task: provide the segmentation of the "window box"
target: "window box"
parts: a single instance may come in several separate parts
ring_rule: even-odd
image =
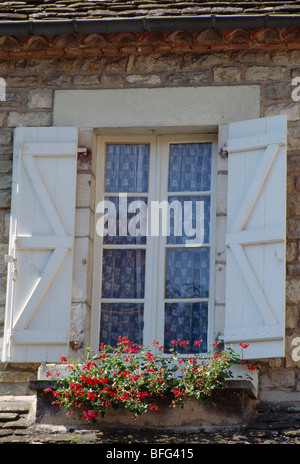
[[[183,406],[179,405],[171,409],[165,401],[159,404],[160,411],[142,414],[134,422],[131,412],[122,407],[117,410],[109,410],[103,419],[100,415],[97,419],[96,427],[128,427],[169,428],[215,426],[233,426],[241,424],[253,417],[258,388],[258,370],[251,371],[251,381],[245,375],[250,373],[244,366],[234,365],[232,370],[233,378],[225,382],[225,388],[214,391],[207,402],[192,400],[187,400]],[[71,425],[82,426],[88,424],[76,414],[68,418],[64,409],[52,404],[53,398],[52,394],[43,392],[46,388],[55,387],[55,380],[47,380],[46,372],[50,372],[55,376],[58,372],[62,376],[66,374],[66,365],[52,364],[44,364],[39,368],[38,380],[29,382],[30,389],[35,392],[37,398],[36,411],[36,424]]]

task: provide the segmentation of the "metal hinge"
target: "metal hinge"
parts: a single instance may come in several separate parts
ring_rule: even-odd
[[[12,255],[8,254],[5,254],[4,259],[4,260],[7,264],[9,263],[13,263],[13,266],[11,270],[11,273],[13,281],[16,282],[17,280],[17,258]]]
[[[83,156],[87,156],[88,153],[88,149],[83,147],[84,148],[78,148],[78,150],[77,150],[79,154],[82,154]]]
[[[224,147],[220,148],[219,152],[219,156],[222,158],[228,158],[228,151],[227,147]]]

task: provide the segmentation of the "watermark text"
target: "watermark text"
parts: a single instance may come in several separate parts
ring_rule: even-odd
[[[114,201],[104,200],[98,203],[96,209],[96,213],[103,215],[96,221],[96,231],[99,236],[121,236],[125,237],[129,235],[133,237],[142,236],[171,236],[171,219],[173,224],[172,235],[179,237],[183,236],[188,237],[185,244],[196,245],[201,245],[204,241],[204,201],[184,201],[174,200],[170,202],[166,201],[151,201],[149,206],[144,200],[140,199],[128,202],[127,194],[119,194],[118,199],[118,209]]]

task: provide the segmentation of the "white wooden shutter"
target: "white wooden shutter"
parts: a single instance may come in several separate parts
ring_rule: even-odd
[[[12,190],[11,216],[9,250],[6,259],[8,267],[6,309],[3,361],[26,362],[58,361],[60,355],[66,355],[68,350],[68,337],[70,318],[75,205],[77,157],[77,129],[69,127],[21,128],[15,129],[14,144]]]
[[[245,359],[280,357],[284,356],[285,316],[285,251],[286,195],[286,119],[285,115],[229,124],[228,154],[228,200],[227,211],[228,217],[226,243],[227,247],[226,260],[226,302],[224,339],[227,346],[232,345],[237,351],[241,350],[238,342],[248,342],[249,346],[243,353]]]

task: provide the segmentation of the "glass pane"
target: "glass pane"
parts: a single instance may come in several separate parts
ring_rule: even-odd
[[[169,303],[165,304],[165,325],[164,346],[165,352],[174,347],[172,340],[189,341],[189,344],[184,347],[177,346],[177,350],[181,353],[195,353],[199,352],[199,346],[194,345],[195,340],[202,340],[200,347],[201,352],[207,352],[207,338],[208,316],[208,302],[198,302],[196,303],[188,302],[186,303]]]
[[[144,298],[145,276],[145,250],[130,250],[103,250],[103,265],[102,288],[102,298]]]
[[[201,243],[198,242],[199,245],[210,243],[210,196],[202,196],[176,196],[169,197],[170,213],[170,234],[167,238],[167,243],[172,244],[185,244],[187,240],[193,240],[197,237],[201,238]],[[203,201],[203,205],[199,204]]]
[[[209,294],[209,248],[195,248],[187,249],[183,248],[181,249],[167,249],[166,254],[166,277],[165,298],[207,298]]]
[[[170,144],[169,163],[169,175],[168,190],[169,192],[190,191],[209,191],[211,187],[211,143],[189,143],[185,144]]]
[[[117,342],[119,336],[127,336],[132,343],[142,344],[143,340],[143,330],[144,322],[143,317],[144,309],[143,304],[126,303],[128,304],[116,303],[110,304],[101,304],[101,316],[100,343],[102,342],[107,345],[116,346]]]
[[[104,226],[107,231],[103,239],[103,244],[146,244],[147,224],[147,198],[143,197],[132,197],[122,198],[122,206],[120,206],[120,201],[119,197],[111,197],[109,196],[105,198],[107,208],[106,208],[105,213],[107,221]],[[121,216],[121,224],[120,221],[120,214]]]
[[[106,150],[106,162],[105,185],[105,192],[124,192],[139,193],[148,191],[148,176],[149,154],[149,145],[145,144],[108,144]]]

